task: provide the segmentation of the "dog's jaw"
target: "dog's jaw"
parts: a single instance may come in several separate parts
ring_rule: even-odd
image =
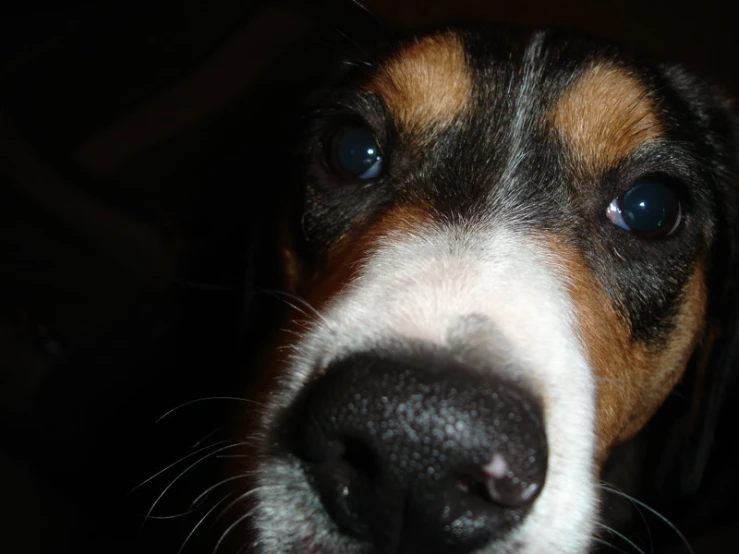
[[[595,527],[596,500],[595,378],[576,330],[575,311],[567,290],[568,270],[545,243],[510,224],[497,223],[476,225],[428,224],[411,232],[387,232],[367,250],[353,279],[334,297],[294,348],[299,353],[284,370],[281,388],[264,422],[266,437],[273,435],[278,413],[289,406],[305,383],[339,355],[414,341],[440,346],[484,372],[500,372],[531,390],[542,402],[550,454],[546,485],[523,523],[512,534],[480,550],[480,554],[507,552],[530,554],[543,552],[586,553]],[[282,552],[369,553],[369,548],[342,536],[327,515],[296,460],[279,452],[264,456],[257,468],[256,508],[254,516],[258,548],[264,553]]]

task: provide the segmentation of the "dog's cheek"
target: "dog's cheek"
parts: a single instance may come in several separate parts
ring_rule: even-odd
[[[592,370],[597,387],[597,432],[598,438],[597,459],[599,463],[604,462],[613,446],[628,439],[638,432],[664,401],[682,375],[702,333],[707,300],[707,293],[702,261],[697,262],[682,292],[670,332],[665,341],[658,344],[646,344],[633,339],[628,322],[588,268],[583,257],[568,245],[556,244],[556,251],[563,263],[581,345]]]
[[[651,349],[649,345],[635,345],[634,348],[639,350],[639,358],[644,362],[639,366],[634,366],[630,372],[637,387],[637,402],[632,408],[626,424],[616,438],[616,442],[622,442],[636,434],[658,409],[681,378],[704,333],[708,298],[703,262],[697,261],[691,276],[683,289],[671,332],[663,345]]]
[[[615,437],[625,425],[631,408],[635,405],[639,389],[630,375],[630,368],[635,364],[643,366],[639,351],[633,349],[628,323],[615,307],[605,291],[587,266],[583,257],[573,248],[557,244],[557,250],[565,267],[564,272],[568,277],[566,282],[568,287],[576,322],[576,327],[579,340],[596,382],[597,398],[596,408],[597,460],[603,462]]]
[[[373,249],[378,242],[392,242],[394,238],[412,233],[429,218],[427,210],[418,207],[394,206],[366,225],[338,238],[314,265],[304,263],[296,252],[289,233],[278,231],[280,273],[284,290],[290,294],[284,297],[288,306],[282,327],[269,337],[261,351],[256,377],[245,392],[250,405],[235,418],[235,426],[240,437],[248,437],[256,432],[257,438],[248,442],[249,456],[236,462],[239,473],[250,473],[269,445],[262,442],[272,432],[264,426],[272,418],[269,409],[283,405],[284,381],[290,381],[291,377],[288,373],[294,365],[295,348],[313,327],[325,324],[321,315],[327,308],[355,278],[362,266],[372,254]]]
[[[386,209],[365,223],[336,238],[328,247],[314,267],[304,269],[298,279],[295,292],[310,305],[308,317],[311,321],[350,284],[354,281],[364,265],[371,258],[373,250],[380,244],[387,245],[400,238],[416,233],[431,218],[427,207],[398,204]]]
[[[322,254],[310,263],[305,263],[294,247],[289,233],[280,232],[278,241],[280,269],[283,291],[290,293],[284,297],[287,308],[281,329],[270,337],[263,350],[256,381],[250,392],[261,401],[266,399],[279,388],[279,380],[289,368],[296,345],[309,330],[324,323],[321,316],[327,308],[354,280],[378,243],[391,243],[395,238],[413,233],[429,219],[428,209],[416,206],[397,205],[389,208],[370,221],[342,235],[329,245]]]

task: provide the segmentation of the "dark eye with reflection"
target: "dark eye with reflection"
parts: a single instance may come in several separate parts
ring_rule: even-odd
[[[640,237],[647,238],[663,238],[669,236],[679,228],[682,217],[682,211],[680,202],[673,188],[656,178],[645,178],[637,181],[623,194],[611,202],[607,209],[607,217],[614,224]]]
[[[364,126],[355,124],[341,126],[333,135],[328,144],[327,158],[330,169],[340,177],[350,179],[370,180],[379,176],[383,168],[382,156],[378,142],[373,133]]]

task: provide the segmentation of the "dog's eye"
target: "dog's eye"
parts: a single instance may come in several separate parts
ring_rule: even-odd
[[[382,155],[377,140],[371,131],[364,126],[356,125],[344,125],[334,133],[328,145],[329,150],[327,155],[330,168],[339,176],[345,178],[354,178],[365,180],[376,178],[382,170]]]
[[[607,217],[612,223],[641,237],[648,238],[659,238],[668,236],[677,230],[681,221],[681,206],[675,192],[671,187],[657,179],[647,178],[637,181],[623,194],[611,202],[607,209]]]

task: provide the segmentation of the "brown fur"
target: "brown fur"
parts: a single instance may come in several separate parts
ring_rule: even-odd
[[[393,235],[412,232],[430,218],[427,209],[414,205],[401,204],[391,208],[367,224],[340,238],[324,256],[315,268],[309,269],[303,266],[295,252],[285,224],[279,226],[278,245],[284,290],[296,296],[299,300],[287,300],[290,307],[286,318],[287,326],[271,337],[269,346],[265,348],[256,382],[251,387],[250,396],[260,407],[278,384],[278,377],[284,369],[289,360],[293,345],[331,301],[352,281],[372,248],[382,241],[391,240]],[[260,409],[256,408],[245,416],[245,427],[250,428],[249,418],[258,418]],[[289,218],[288,209],[282,220]]]
[[[598,460],[603,462],[613,446],[633,436],[655,412],[680,378],[702,333],[707,303],[707,292],[702,260],[696,261],[692,275],[682,292],[680,307],[667,340],[659,345],[639,343],[632,338],[628,323],[616,308],[612,300],[596,280],[582,256],[572,246],[547,239],[549,247],[564,265],[570,296],[574,306],[578,337],[585,351],[597,382],[597,406]]]
[[[393,235],[414,232],[429,216],[427,208],[415,205],[398,204],[389,209],[364,225],[359,226],[337,240],[325,254],[318,268],[301,278],[295,290],[300,295],[304,295],[314,308],[319,308],[339,293],[342,288],[352,281],[363,260],[375,245],[392,240]]]
[[[625,70],[610,64],[595,66],[571,85],[557,102],[550,115],[550,120],[572,152],[573,165],[578,173],[588,176],[599,175],[625,157],[641,144],[659,138],[662,132],[655,111],[655,107],[647,91],[635,77]]]
[[[506,60],[480,58],[468,65],[466,56],[490,55],[465,34],[466,54],[460,37],[447,32],[404,43],[361,78],[362,98],[373,94],[387,109],[381,116],[364,106],[354,107],[359,120],[368,112],[366,127],[387,141],[386,172],[373,179],[352,178],[313,159],[306,191],[308,230],[318,230],[309,238],[314,255],[301,259],[289,239],[292,235],[285,224],[281,252],[285,288],[299,299],[287,317],[288,327],[271,346],[256,399],[287,369],[287,357],[307,330],[332,308],[372,260],[373,252],[403,238],[424,233],[435,215],[462,219],[490,206],[490,218],[508,216],[518,205],[531,206],[531,219],[552,200],[563,199],[563,207],[540,228],[539,243],[552,254],[549,261],[562,280],[569,300],[572,327],[596,388],[594,417],[595,452],[592,469],[602,468],[615,446],[632,438],[657,411],[683,374],[700,341],[707,352],[715,336],[705,326],[708,298],[706,275],[710,244],[695,245],[700,230],[710,233],[688,209],[686,236],[675,235],[674,242],[663,247],[673,259],[688,260],[676,275],[667,275],[669,259],[660,261],[640,299],[639,276],[651,259],[634,256],[634,265],[609,266],[607,247],[600,239],[623,241],[626,258],[613,251],[627,265],[630,250],[645,247],[623,229],[570,242],[563,233],[587,232],[588,225],[606,225],[606,205],[632,181],[643,160],[629,159],[640,147],[662,141],[659,152],[671,152],[672,143],[680,139],[672,121],[687,129],[670,97],[647,83],[662,76],[639,68],[628,69],[606,50],[597,62],[598,48],[573,49],[573,62],[579,68],[562,92],[560,80],[543,81],[525,92],[527,102],[498,105],[498,97],[487,97],[487,82],[476,88],[473,79],[478,62],[507,64]],[[498,77],[513,88],[519,79],[523,86],[551,70],[572,71],[573,64],[558,65],[559,58],[542,55],[539,62],[512,57]],[[501,188],[494,172],[513,138],[512,159],[533,163],[514,168],[531,180],[531,196],[516,196],[517,190]],[[318,376],[323,368],[305,365],[332,363],[332,334],[319,334],[320,357],[309,343],[308,358],[297,368]],[[320,535],[294,541],[293,550],[316,543],[314,550],[340,551],[344,543],[327,535],[318,517],[314,528]],[[524,383],[541,396],[546,421],[553,403],[535,374]],[[550,463],[563,453],[572,444],[563,441],[549,445]],[[496,154],[476,173],[477,154],[488,149]],[[397,337],[427,339],[403,328],[394,320]],[[354,204],[353,193],[366,189],[374,194]],[[549,184],[549,175],[554,196],[534,189],[538,183]],[[690,250],[674,257],[674,249],[689,242]],[[492,122],[477,136],[474,122]],[[337,196],[327,184],[350,187]],[[281,431],[281,420],[274,420],[270,432]],[[699,370],[709,363],[696,352]],[[554,162],[550,175],[548,163],[568,159],[565,168]],[[391,198],[400,199],[396,205],[382,209]],[[445,130],[434,149],[426,148]],[[277,535],[274,551],[279,551],[282,537]],[[668,177],[677,170],[666,163]],[[485,177],[476,188],[475,175]],[[299,402],[286,408],[300,410]],[[292,482],[303,483],[301,474]]]
[[[380,68],[364,87],[379,96],[386,104],[394,120],[401,131],[412,133],[420,130],[448,125],[463,109],[471,94],[472,79],[465,61],[465,53],[459,38],[450,33],[426,37],[407,45],[382,64]]]

